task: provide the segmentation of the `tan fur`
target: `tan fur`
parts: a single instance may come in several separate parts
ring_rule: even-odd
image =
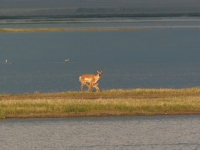
[[[88,86],[88,90],[91,91],[92,91],[93,86],[96,82],[97,84],[97,82],[100,78],[102,73],[102,71],[97,71],[97,75],[89,74],[83,74],[83,75],[79,77],[79,81],[81,82],[81,86],[80,87],[81,91],[83,91],[83,86],[87,84],[85,83],[89,83]]]

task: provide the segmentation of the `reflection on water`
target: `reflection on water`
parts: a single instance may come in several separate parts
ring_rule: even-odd
[[[46,149],[50,150],[59,149],[72,149],[76,150],[101,149],[111,150],[116,149],[125,149],[129,150],[136,149],[150,149],[154,150],[167,149],[199,149],[200,145],[199,141],[200,137],[199,132],[200,127],[199,126],[200,121],[199,116],[191,116],[162,116],[140,117],[120,117],[86,118],[60,119],[44,119],[6,120],[0,122],[0,143],[2,149],[24,150],[29,149]]]

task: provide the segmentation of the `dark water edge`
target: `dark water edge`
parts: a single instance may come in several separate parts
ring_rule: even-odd
[[[62,15],[39,15],[21,16],[0,16],[0,19],[22,19],[39,18],[44,18],[42,19],[49,18],[95,18],[104,18],[109,17],[107,18],[118,17],[180,17],[184,16],[191,17],[195,17],[200,16],[200,14],[199,12],[195,13],[189,13],[185,12],[187,13],[133,13],[120,13],[114,14],[110,13],[110,14],[103,13],[99,14],[92,14],[86,13],[78,14]]]
[[[92,21],[91,19],[113,19],[123,19],[121,20],[128,18],[136,19],[145,18],[151,18],[153,17],[158,18],[160,17],[165,18],[170,17],[174,18],[187,17],[200,17],[200,13],[144,13],[126,14],[121,13],[117,14],[87,14],[82,13],[84,14],[63,15],[41,15],[23,16],[0,16],[0,23],[1,25],[2,21],[6,21],[7,23],[12,22],[16,22],[20,23],[22,21],[27,23],[31,23],[29,22],[32,21],[32,23],[40,23],[40,21],[46,22],[46,23],[54,21],[54,22],[59,21],[65,21],[63,20],[70,21],[77,21],[77,19],[88,19],[91,23]]]

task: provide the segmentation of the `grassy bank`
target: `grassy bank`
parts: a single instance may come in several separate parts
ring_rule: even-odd
[[[103,116],[142,115],[162,115],[185,114],[200,114],[200,88],[190,88],[188,89],[143,89],[121,90],[111,90],[103,91],[99,93],[79,92],[73,92],[51,93],[42,94],[38,93],[32,94],[0,94],[0,119],[9,118],[27,118],[36,117],[40,118],[47,117],[72,117]]]
[[[109,27],[101,28],[97,27],[99,28],[0,28],[0,33],[15,32],[77,32],[94,31],[109,31],[126,30],[141,30],[145,28],[131,28],[125,27],[127,28],[120,27],[122,28],[118,27],[114,27],[108,28]]]

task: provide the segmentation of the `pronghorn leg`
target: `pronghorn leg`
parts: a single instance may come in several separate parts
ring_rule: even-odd
[[[93,87],[92,83],[90,83],[88,91],[89,90],[91,93],[93,88]]]
[[[96,90],[96,92],[100,92],[100,90],[98,86],[98,83],[94,83],[96,84],[93,84],[93,86]]]
[[[98,86],[96,88],[96,92],[100,92],[100,90]]]
[[[98,83],[91,83],[91,84],[86,82],[86,86],[88,87],[88,91],[91,91],[93,87],[94,88],[96,89],[96,92],[100,92],[100,90],[98,86]]]
[[[86,82],[86,86],[88,87],[88,91],[92,92],[93,85],[91,84],[93,83],[90,83]]]
[[[82,82],[80,87],[81,91],[84,91],[83,87],[84,85]]]

